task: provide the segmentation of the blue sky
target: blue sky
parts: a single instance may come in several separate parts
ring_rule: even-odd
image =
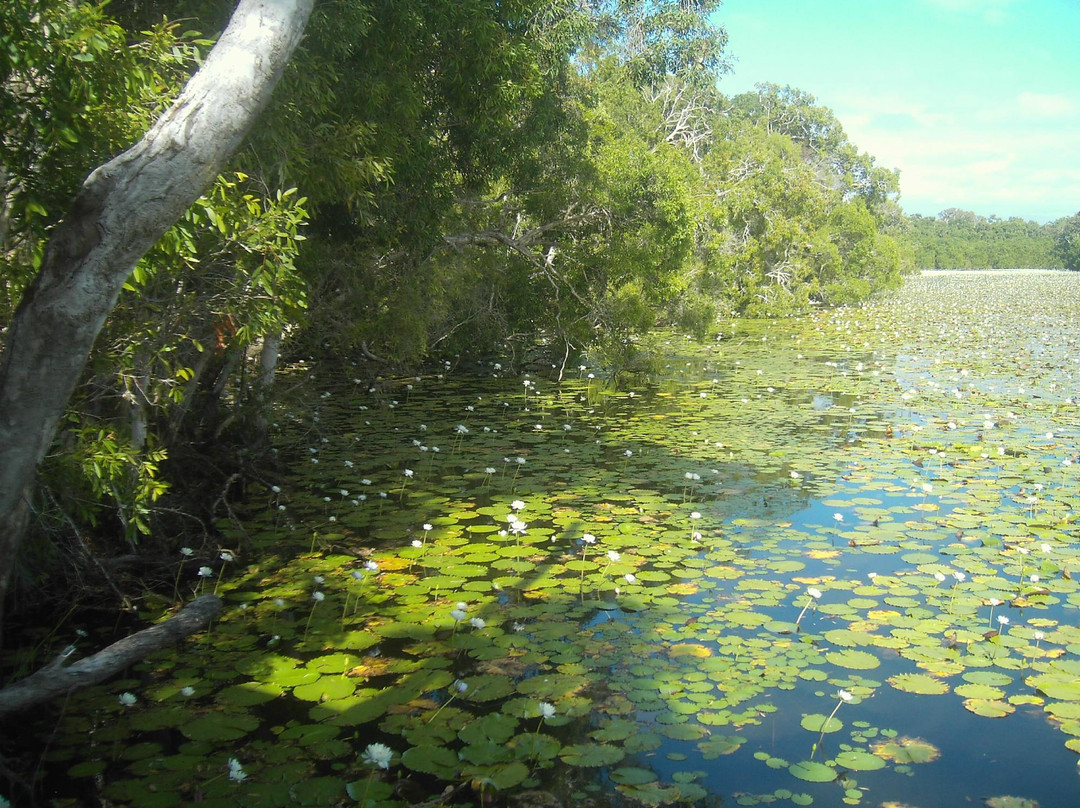
[[[751,90],[756,82],[787,84],[813,94],[819,103],[832,109],[855,145],[876,157],[878,164],[901,171],[901,204],[906,212],[932,216],[949,207],[965,208],[984,216],[1018,216],[1043,222],[1080,212],[1080,0],[725,0],[716,16],[729,33],[727,54],[734,59],[732,72],[722,78],[720,89],[728,95]]]

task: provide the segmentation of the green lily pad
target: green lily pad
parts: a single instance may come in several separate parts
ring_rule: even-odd
[[[932,762],[940,756],[940,750],[923,739],[903,737],[878,743],[873,746],[872,750],[875,755],[902,765],[927,763]]]
[[[934,677],[922,674],[899,674],[888,678],[888,682],[895,688],[902,691],[924,695],[937,695],[947,693],[950,687],[944,682]]]
[[[406,750],[402,755],[402,764],[411,770],[433,775],[445,780],[449,780],[455,777],[460,766],[460,762],[456,754],[446,747],[438,746],[414,746]]]
[[[321,676],[316,682],[293,687],[292,693],[296,698],[306,701],[321,701],[341,699],[350,695],[356,690],[356,680],[340,676]]]
[[[244,737],[257,728],[260,722],[256,717],[248,714],[237,714],[221,712],[202,716],[180,726],[180,731],[188,738],[195,741],[213,741],[220,742],[237,740]]]
[[[623,751],[611,745],[594,743],[587,743],[565,746],[560,753],[560,757],[567,765],[586,767],[597,767],[610,765],[622,759],[624,755]]]
[[[871,771],[883,768],[887,765],[885,760],[869,752],[857,750],[846,750],[836,754],[835,761],[838,766],[855,771]]]
[[[841,667],[857,670],[870,670],[876,668],[880,665],[880,660],[874,655],[868,652],[853,650],[826,652],[826,659],[832,664]]]
[[[836,770],[826,764],[815,761],[800,761],[789,766],[788,771],[797,778],[804,781],[821,783],[832,782],[837,778],[838,774]]]
[[[1015,712],[1015,707],[1007,702],[996,699],[976,698],[966,698],[963,703],[964,707],[971,712],[984,717],[993,718],[999,718],[1007,716]]]
[[[1018,797],[1005,795],[987,798],[983,801],[988,808],[1039,808],[1039,803],[1034,800]]]
[[[611,771],[609,775],[613,781],[619,784],[630,785],[640,785],[656,781],[657,777],[655,773],[650,770],[636,767],[621,767]]]
[[[251,706],[273,700],[283,694],[284,690],[278,684],[253,681],[241,683],[224,688],[216,694],[215,700],[222,703],[238,707]]]
[[[747,740],[740,736],[720,735],[718,734],[696,744],[704,759],[711,760],[734,753]]]
[[[828,717],[822,714],[809,714],[803,716],[800,723],[802,727],[808,731],[830,733],[838,731],[843,728],[843,722],[839,719],[835,717]]]

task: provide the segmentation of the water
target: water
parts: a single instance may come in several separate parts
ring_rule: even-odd
[[[200,587],[192,572],[204,562],[224,571],[225,616],[212,632],[141,666],[131,677],[74,695],[45,754],[49,792],[140,804],[332,804],[349,793],[384,805],[403,804],[459,781],[502,799],[528,787],[608,803],[959,805],[1012,794],[1050,806],[1073,805],[1080,732],[1080,596],[1074,583],[1077,409],[1073,401],[1078,292],[1074,275],[1031,275],[1019,289],[1008,276],[948,276],[917,281],[892,302],[787,321],[730,324],[721,341],[702,346],[672,334],[659,341],[670,359],[659,376],[608,384],[596,367],[560,384],[542,377],[409,377],[354,384],[357,369],[299,366],[290,371],[302,392],[276,414],[282,472],[235,506],[243,524],[224,525],[223,548],[207,546],[185,571],[185,592]],[[374,741],[395,751],[391,769],[374,771],[359,754]],[[840,689],[852,695],[835,713],[843,727],[820,737],[816,725],[838,705]],[[244,765],[245,782],[228,778],[230,757]],[[239,555],[235,566],[215,560],[225,546]],[[410,782],[410,797],[393,797],[391,784]],[[117,703],[124,690],[140,699],[131,709]]]

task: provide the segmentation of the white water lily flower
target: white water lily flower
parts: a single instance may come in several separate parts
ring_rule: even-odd
[[[192,686],[186,686],[181,689],[180,693],[185,697],[190,697],[194,695],[196,691]]]
[[[201,566],[198,571],[198,576],[206,578],[212,577],[213,571],[210,567],[206,566]]]
[[[317,590],[312,593],[312,599],[317,602],[321,602],[325,600],[325,594],[322,592]]]
[[[814,587],[808,587],[807,592],[810,596],[816,600],[822,598],[822,591]]]
[[[228,760],[229,778],[235,782],[242,782],[247,779],[247,775],[243,770],[242,765],[236,758],[229,758]]]
[[[119,703],[125,707],[131,707],[138,701],[135,695],[129,692],[123,692],[118,697]]]
[[[361,756],[361,761],[365,764],[375,766],[384,769],[389,769],[393,754],[393,750],[384,744],[376,743],[372,743],[367,746]]]
[[[486,627],[486,621],[479,617],[472,617],[469,622],[472,626],[477,629],[482,629]]]
[[[541,717],[545,719],[550,719],[556,715],[556,709],[552,704],[545,702],[540,702],[539,707]]]
[[[853,696],[850,692],[843,689],[837,691],[837,695],[842,701],[846,702],[850,702],[853,698]]]

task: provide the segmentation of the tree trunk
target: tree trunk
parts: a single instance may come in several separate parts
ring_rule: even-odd
[[[253,412],[250,438],[251,444],[260,451],[268,450],[270,445],[268,411],[270,396],[280,355],[282,333],[280,332],[264,335],[261,350],[258,355],[258,369],[252,384],[253,402]]]
[[[21,680],[0,690],[0,718],[10,713],[17,712],[77,689],[102,682],[152,653],[176,642],[203,628],[220,612],[222,605],[221,599],[215,595],[207,594],[198,597],[168,620],[124,638],[93,655],[68,666],[64,664],[74,650],[72,646],[43,668]]]
[[[212,183],[268,101],[306,25],[314,0],[240,0],[226,31],[175,102],[134,147],[92,171],[47,245],[39,274],[25,294],[10,325],[5,352],[0,360],[0,605],[1,609],[28,516],[27,498],[39,463],[54,437],[56,428],[98,333],[136,262]]]

